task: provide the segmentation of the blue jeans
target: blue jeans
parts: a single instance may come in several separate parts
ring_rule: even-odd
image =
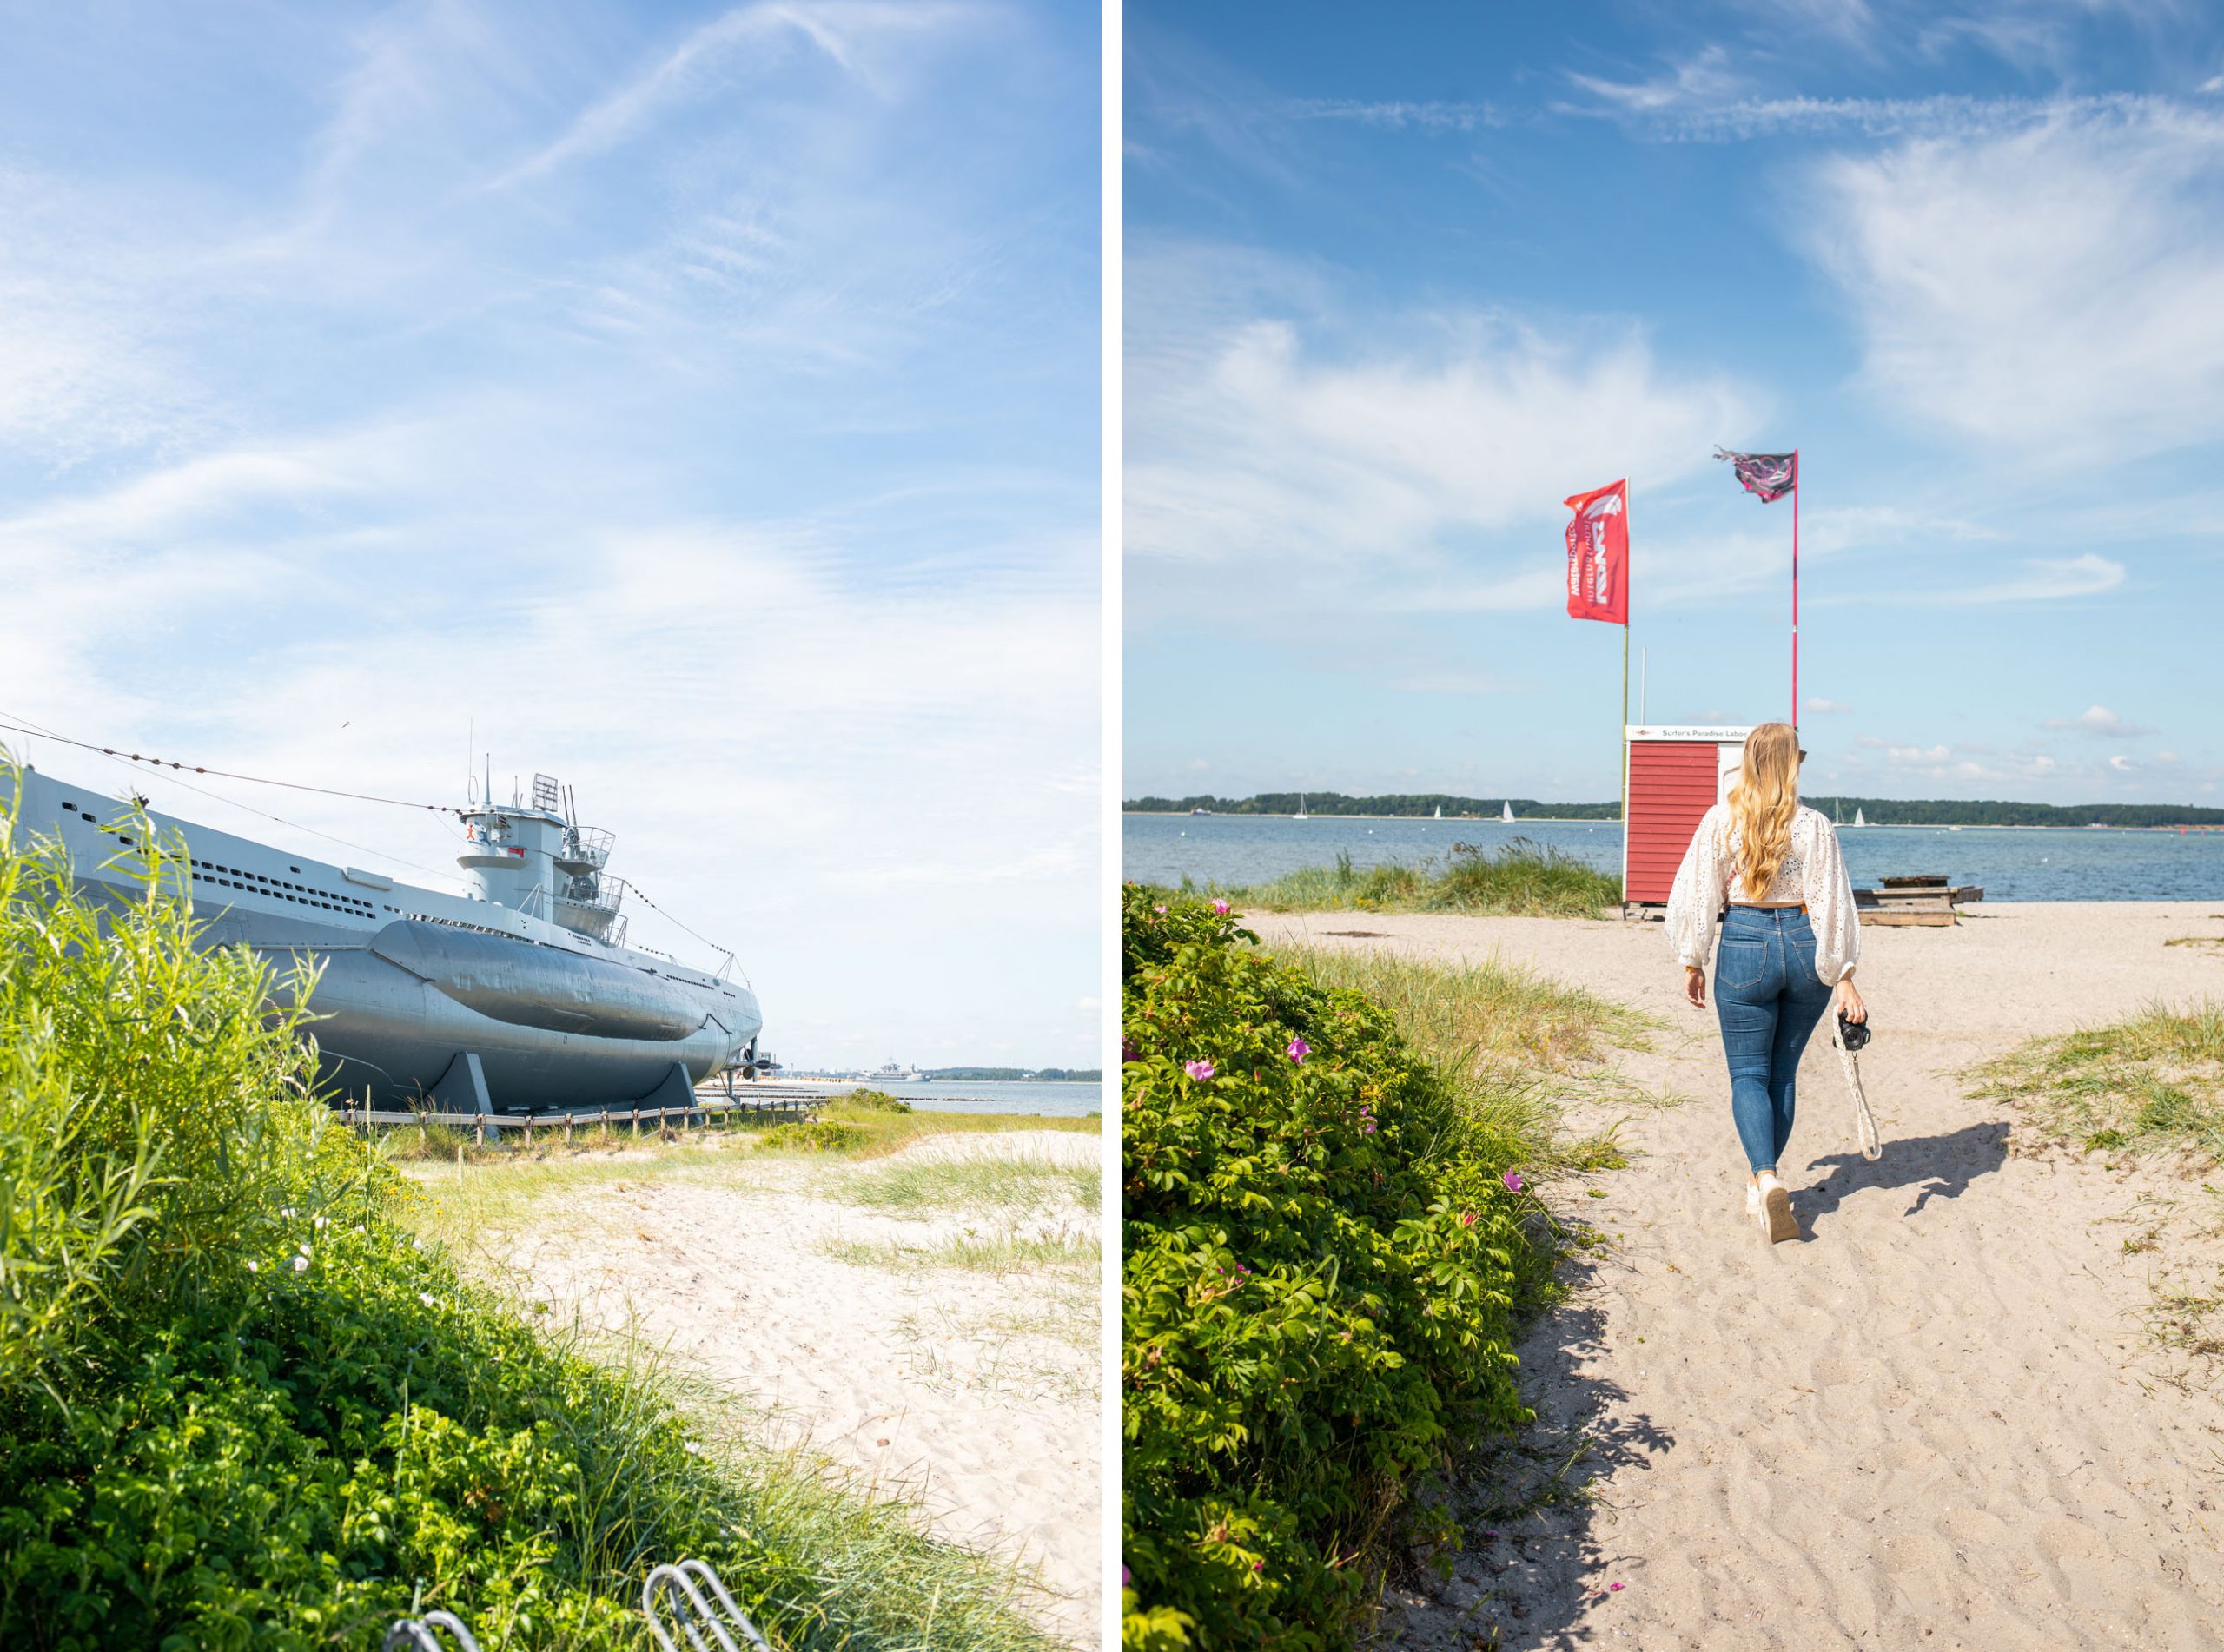
[[[1732,905],[1724,917],[1716,966],[1715,1003],[1731,1079],[1732,1116],[1751,1167],[1756,1172],[1777,1166],[1794,1124],[1796,1075],[1803,1051],[1835,990],[1817,977],[1815,938],[1806,914],[1797,907],[1766,909]]]

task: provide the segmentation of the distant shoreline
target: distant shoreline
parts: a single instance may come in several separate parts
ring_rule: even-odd
[[[1836,823],[1841,829],[1947,829],[2082,833],[2093,830],[2160,833],[2224,832],[2224,824],[2200,822],[2139,826],[2107,823],[2086,825],[2048,825],[1947,821],[1916,822],[1869,821],[1857,827],[1850,823]],[[1496,816],[1442,816],[1340,813],[1307,816],[1306,820],[1415,821],[1421,824],[1519,825],[1535,823],[1620,827],[1619,819],[1577,816],[1528,816],[1508,822]],[[1204,816],[1193,816],[1189,810],[1122,809],[1122,818],[1292,819],[1295,816],[1258,811],[1208,811]]]

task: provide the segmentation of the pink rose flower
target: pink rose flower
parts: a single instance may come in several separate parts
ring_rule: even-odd
[[[1192,1080],[1201,1082],[1211,1080],[1215,1075],[1215,1065],[1208,1060],[1192,1060],[1184,1063],[1184,1070]]]
[[[1311,1052],[1310,1047],[1301,1037],[1294,1036],[1287,1046],[1287,1053],[1292,1061],[1301,1064]]]

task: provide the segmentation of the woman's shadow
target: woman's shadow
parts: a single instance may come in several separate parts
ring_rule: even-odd
[[[2004,1120],[1975,1122],[1949,1134],[1884,1140],[1881,1159],[1871,1162],[1857,1152],[1835,1153],[1811,1160],[1809,1168],[1824,1173],[1817,1185],[1791,1192],[1791,1203],[1804,1232],[1811,1237],[1817,1224],[1835,1213],[1848,1198],[1870,1190],[1911,1187],[1917,1191],[1915,1200],[1903,1214],[1915,1216],[1934,1198],[1956,1199],[1978,1177],[1997,1170],[2008,1156],[2009,1127]]]

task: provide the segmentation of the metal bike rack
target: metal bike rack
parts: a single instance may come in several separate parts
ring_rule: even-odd
[[[686,1559],[677,1564],[663,1563],[651,1569],[644,1586],[641,1607],[649,1629],[665,1652],[682,1652],[659,1605],[669,1612],[669,1622],[685,1635],[692,1652],[742,1652],[730,1630],[737,1629],[758,1652],[772,1652],[768,1642],[731,1598],[714,1570],[702,1560]],[[698,1585],[698,1579],[716,1598],[716,1610]]]
[[[400,1619],[389,1629],[381,1644],[381,1652],[481,1652],[471,1631],[454,1616],[444,1610],[434,1610],[420,1618]],[[453,1649],[441,1637],[440,1631],[452,1632],[456,1644]]]

